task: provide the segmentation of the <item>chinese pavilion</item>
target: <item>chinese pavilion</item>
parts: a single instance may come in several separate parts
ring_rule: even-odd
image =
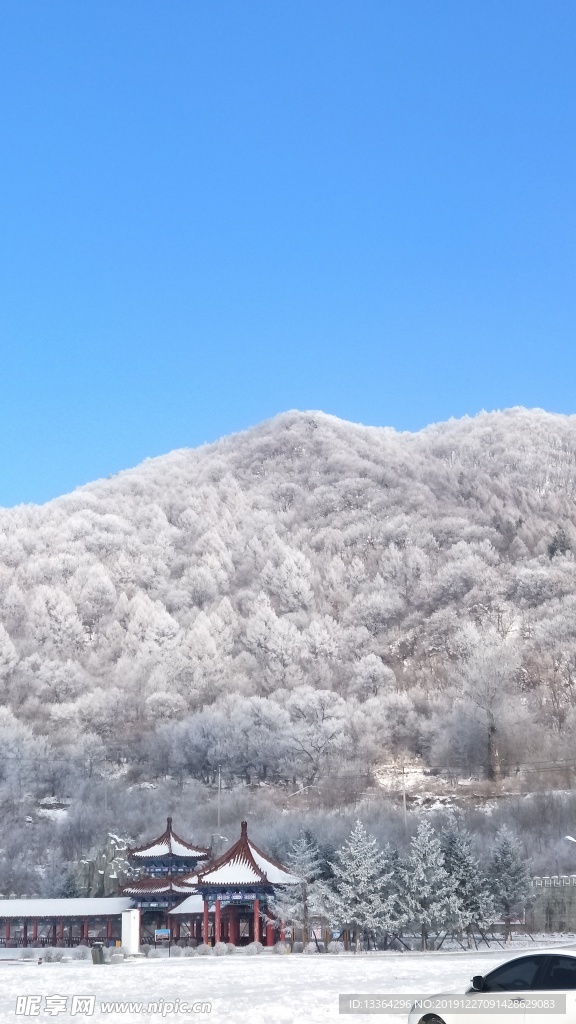
[[[275,888],[299,883],[300,879],[290,873],[278,862],[267,856],[248,838],[246,821],[241,823],[241,837],[227,852],[186,879],[191,890],[196,892],[197,897],[190,897],[172,911],[170,915],[192,914],[199,909],[198,894],[202,900],[202,938],[205,943],[224,941],[240,946],[253,941],[260,941],[262,916],[264,923],[266,945],[273,945],[276,940],[284,938],[282,922],[275,922],[271,903]],[[210,930],[210,911],[213,905],[213,926]]]
[[[132,898],[135,905],[141,908],[143,930],[166,925],[166,913],[186,896],[195,891],[187,879],[200,863],[209,861],[212,850],[187,843],[172,830],[172,819],[168,817],[166,830],[162,835],[145,845],[127,850],[127,857],[137,876],[121,888],[120,895]]]

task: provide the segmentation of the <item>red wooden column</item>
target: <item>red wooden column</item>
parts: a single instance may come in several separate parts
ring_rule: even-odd
[[[83,939],[86,944],[88,943],[89,935],[89,925],[88,918],[84,918],[83,927]]]
[[[208,903],[206,899],[204,899],[203,912],[203,932],[202,936],[204,944],[210,944],[209,927],[209,912]]]
[[[10,939],[10,919],[6,918],[5,932],[5,936],[6,942],[7,944]]]
[[[274,925],[272,921],[267,921],[266,928],[266,946],[274,946]]]
[[[37,941],[38,937],[38,920],[34,918],[33,923],[33,941]]]
[[[237,909],[234,905],[229,905],[229,936],[228,941],[232,944],[236,945],[238,940],[237,931],[237,926],[238,922],[237,915]]]
[[[24,920],[23,925],[23,946],[26,947],[28,946],[28,924],[26,920]]]
[[[214,937],[215,943],[220,941],[221,931],[221,904],[219,899],[216,899],[215,904],[215,912],[214,933]]]
[[[59,933],[58,937],[61,942],[64,938],[64,923],[63,918],[59,918]]]
[[[112,938],[112,918],[109,914],[106,919],[106,933],[107,939],[109,942]]]
[[[254,901],[253,920],[253,941],[256,942],[260,941],[260,930],[259,907],[259,899],[256,898]]]

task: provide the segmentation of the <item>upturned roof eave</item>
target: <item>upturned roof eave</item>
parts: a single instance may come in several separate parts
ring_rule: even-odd
[[[175,833],[172,828],[172,818],[168,817],[166,830],[154,840],[139,847],[129,847],[126,852],[128,857],[136,857],[140,859],[147,859],[154,860],[166,858],[177,858],[186,859],[188,855],[196,860],[205,860],[211,856],[211,849],[198,846],[192,846]],[[171,839],[173,839],[186,849],[186,853],[175,853],[171,848]],[[165,843],[167,848],[165,853],[149,852]]]

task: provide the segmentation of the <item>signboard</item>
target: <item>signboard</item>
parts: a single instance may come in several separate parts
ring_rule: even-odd
[[[155,941],[164,940],[170,940],[171,933],[169,928],[156,928],[154,932],[154,937]]]
[[[253,903],[255,898],[259,896],[253,892],[246,892],[238,890],[234,890],[232,891],[225,891],[214,893],[210,893],[210,900],[220,899],[222,902],[231,903],[248,902]]]

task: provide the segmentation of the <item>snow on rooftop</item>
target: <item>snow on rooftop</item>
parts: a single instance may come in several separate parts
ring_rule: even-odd
[[[164,833],[147,845],[129,850],[129,855],[134,858],[159,858],[171,856],[187,858],[207,859],[210,853],[206,848],[191,846],[174,833],[172,829],[172,820],[169,816],[167,820],[167,826]]]
[[[170,914],[190,914],[203,913],[204,903],[202,896],[198,894],[192,894],[186,899],[181,904],[169,911]]]
[[[269,882],[276,884],[296,884],[300,882],[300,879],[274,863],[267,858],[248,840],[252,855],[258,867],[266,876]]]
[[[8,899],[0,900],[0,919],[9,918],[36,917],[42,919],[56,917],[79,917],[102,916],[119,914],[132,907],[132,900],[128,897],[107,897],[101,898],[85,897],[83,898],[54,898]]]
[[[202,874],[201,884],[230,884],[234,885],[238,884],[255,883],[261,882],[261,875],[255,871],[251,865],[238,859],[225,864],[213,871],[208,871]]]

